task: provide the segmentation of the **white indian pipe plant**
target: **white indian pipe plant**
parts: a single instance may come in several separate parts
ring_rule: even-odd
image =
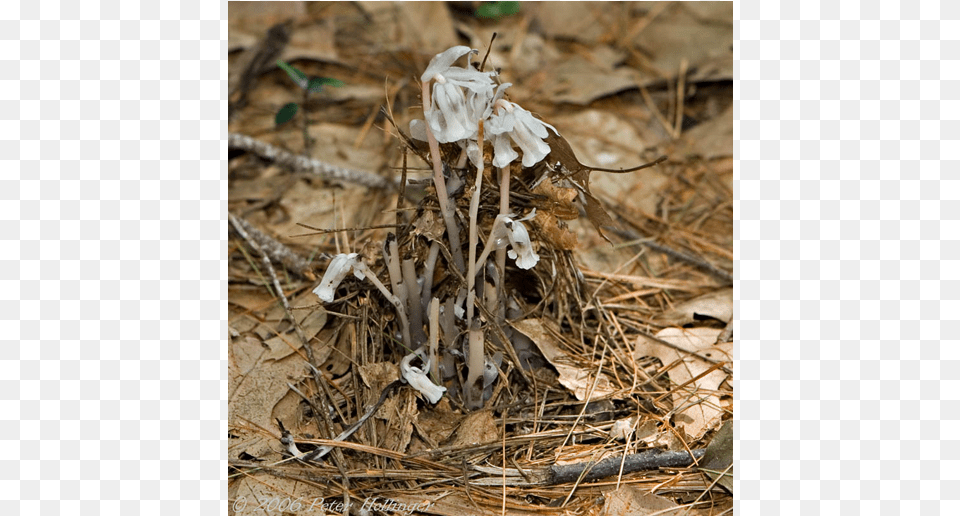
[[[409,323],[403,302],[386,287],[358,256],[357,252],[349,254],[340,254],[332,258],[320,283],[313,291],[322,301],[328,303],[333,301],[335,290],[346,276],[352,271],[358,279],[367,279],[372,282],[397,310],[401,324],[403,343],[409,350],[411,343]]]
[[[470,334],[470,348],[482,347],[483,339],[473,321],[474,285],[477,268],[482,267],[492,250],[498,250],[498,258],[503,256],[502,250],[509,246],[507,254],[522,269],[530,269],[540,261],[523,222],[534,217],[536,209],[523,218],[515,219],[509,212],[509,166],[520,157],[523,167],[530,167],[543,160],[550,152],[550,146],[544,140],[548,135],[548,129],[559,135],[556,128],[540,120],[517,104],[503,98],[510,83],[497,85],[494,79],[496,72],[483,72],[471,68],[470,58],[479,51],[465,46],[455,46],[435,56],[421,76],[424,119],[410,122],[410,131],[413,138],[428,142],[434,170],[434,181],[455,267],[468,273],[468,295],[461,290],[457,295],[456,310],[467,297],[466,324]],[[386,256],[394,292],[390,292],[354,253],[338,255],[331,262],[315,292],[323,302],[332,302],[337,285],[352,271],[357,278],[371,280],[397,309],[402,324],[405,345],[412,350],[407,306],[425,311],[432,284],[431,280],[439,247],[433,244],[425,272],[424,290],[416,297],[411,277],[405,282],[400,279],[411,271],[401,271],[394,241],[392,246]],[[478,169],[470,213],[468,264],[464,264],[458,228],[447,192],[439,150],[439,143],[456,143],[464,150],[464,154]],[[501,192],[500,210],[481,255],[475,261],[477,241],[477,208],[483,171],[482,150],[485,130],[493,148],[493,164],[501,173]],[[446,389],[430,382],[426,375],[432,362],[439,359],[432,348],[423,370],[410,365],[416,353],[406,356],[401,363],[402,376],[434,404]],[[477,378],[483,374],[484,364],[483,354],[471,349],[468,377]],[[430,311],[431,340],[435,339],[437,308],[435,303]],[[504,263],[501,257],[497,263],[502,281]],[[465,55],[467,67],[454,66]]]
[[[438,143],[458,143],[467,157],[478,168],[475,188],[471,202],[467,272],[468,287],[466,324],[471,333],[477,331],[473,326],[474,278],[478,266],[485,262],[491,242],[487,243],[482,259],[475,261],[477,241],[477,212],[480,179],[483,172],[482,151],[485,128],[490,137],[494,150],[493,165],[501,169],[501,209],[493,228],[497,241],[506,240],[493,248],[502,249],[508,241],[511,247],[509,255],[522,270],[532,268],[539,260],[522,221],[512,221],[508,215],[509,165],[521,156],[512,146],[517,144],[522,154],[522,166],[529,167],[543,160],[551,150],[544,140],[548,135],[548,128],[559,134],[554,127],[543,122],[518,105],[502,98],[510,83],[497,86],[493,79],[497,73],[474,70],[470,66],[470,56],[478,52],[465,46],[456,46],[435,56],[422,75],[425,120],[413,120],[410,125],[411,136],[430,143],[441,210],[444,214],[449,203],[443,196],[440,169]],[[483,353],[470,352],[468,382],[481,374]],[[454,64],[465,55],[467,59],[467,68],[458,67]],[[451,247],[460,251],[455,238],[451,235]],[[449,218],[446,214],[448,232],[453,233]],[[428,85],[433,82],[432,97]],[[478,336],[472,335],[471,341],[476,342]],[[502,267],[503,261],[501,257],[497,262]],[[454,252],[455,259],[460,252]]]

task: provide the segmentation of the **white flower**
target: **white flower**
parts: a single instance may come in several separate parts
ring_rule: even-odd
[[[519,154],[513,149],[509,135],[508,133],[493,134],[492,140],[494,149],[494,158],[492,164],[496,167],[501,168],[505,167],[519,157]]]
[[[438,80],[434,85],[431,108],[425,112],[425,118],[438,142],[445,143],[462,140],[471,136],[471,124],[466,112],[466,100],[462,89],[438,75]]]
[[[434,80],[430,109],[425,111],[424,116],[438,142],[444,143],[453,142],[476,137],[477,122],[487,116],[493,99],[496,86],[492,78],[497,72],[481,72],[471,69],[452,66],[461,56],[478,52],[465,46],[457,46],[435,56],[421,78],[424,82]]]
[[[526,216],[517,220],[513,220],[507,215],[498,215],[495,221],[492,236],[495,240],[495,246],[500,249],[508,244],[512,247],[508,252],[509,257],[516,260],[516,264],[519,268],[527,270],[536,265],[540,258],[533,248],[528,231],[522,222],[533,218],[536,213],[536,209]]]
[[[511,221],[509,219],[504,222],[509,232],[507,235],[512,247],[508,252],[509,257],[516,260],[516,264],[519,268],[527,270],[535,266],[539,260],[539,256],[533,249],[528,232],[522,222],[518,221]]]
[[[333,302],[335,290],[346,276],[353,269],[354,275],[359,279],[364,279],[364,275],[361,269],[357,253],[352,253],[348,254],[340,254],[331,259],[327,269],[320,283],[313,291],[323,302]]]
[[[495,102],[494,112],[490,117],[488,125],[490,132],[493,136],[494,156],[493,166],[504,167],[519,156],[512,148],[510,141],[516,142],[523,152],[523,167],[530,167],[544,159],[550,151],[549,145],[542,140],[548,136],[547,128],[552,129],[555,133],[559,134],[553,126],[535,118],[532,114],[515,103],[498,98]]]
[[[453,47],[441,53],[434,56],[431,60],[427,68],[421,77],[421,81],[428,81],[434,78],[438,74],[444,72],[452,66],[452,64],[465,54],[473,53],[475,50],[463,45]]]
[[[468,68],[451,66],[462,56],[469,54],[477,54],[478,50],[463,46],[457,46],[435,56],[431,61],[427,69],[421,76],[421,81],[437,80],[439,82],[448,82],[479,93],[488,90],[493,90],[496,85],[492,79],[496,72],[479,72],[469,67],[469,56],[468,60]]]
[[[544,140],[548,135],[547,127],[559,135],[554,127],[536,118],[532,114],[515,103],[503,99],[504,90],[512,84],[506,83],[497,86],[492,78],[497,72],[482,72],[472,69],[469,64],[469,56],[479,52],[466,46],[457,46],[435,56],[420,79],[425,83],[433,81],[431,104],[424,114],[425,121],[415,120],[410,123],[411,137],[426,142],[428,126],[439,143],[458,142],[472,162],[479,167],[478,122],[484,120],[486,138],[492,142],[494,149],[493,166],[503,168],[521,156],[513,147],[514,142],[520,149],[523,167],[530,167],[543,160],[550,151],[550,147]],[[452,66],[463,55],[468,55],[468,68]]]
[[[403,358],[400,365],[401,373],[403,379],[419,392],[432,404],[437,403],[441,398],[446,390],[446,388],[432,383],[425,373],[430,370],[430,360],[426,362],[422,370],[411,365],[412,360],[419,355],[416,353],[411,353]]]

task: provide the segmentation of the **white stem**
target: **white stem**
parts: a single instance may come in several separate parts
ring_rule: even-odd
[[[500,169],[501,174],[500,193],[500,215],[505,216],[509,214],[509,194],[510,190],[509,186],[511,172],[509,163],[507,166]],[[496,255],[496,265],[499,272],[499,280],[496,293],[498,301],[502,293],[505,296],[505,275],[506,253],[506,247],[497,250]],[[497,316],[499,319],[501,311],[497,310]],[[504,322],[500,319],[499,323]]]
[[[353,267],[360,270],[366,278],[370,280],[395,307],[397,311],[401,324],[402,334],[404,344],[407,349],[412,349],[410,335],[409,324],[403,304],[398,297],[391,293],[386,287],[368,267],[361,262]]]
[[[468,406],[476,407],[475,403],[482,402],[482,386],[477,394],[474,381],[482,375],[484,363],[484,347],[483,330],[473,324],[473,320],[476,291],[475,287],[477,262],[476,261],[476,250],[478,238],[478,212],[483,173],[483,161],[481,153],[477,170],[473,194],[471,199],[470,210],[469,245],[468,250],[469,254],[467,284],[466,326],[469,330],[469,353],[467,382],[465,389]],[[482,119],[478,124],[478,146],[482,154],[483,144],[483,124]],[[473,399],[476,393],[479,400]]]
[[[421,304],[425,312],[432,296],[432,287],[436,264],[439,255],[440,247],[438,241],[433,241],[430,248],[424,267],[424,280],[421,295]]]
[[[387,252],[385,259],[388,269],[392,289],[394,293],[402,303],[406,303],[407,297],[406,287],[404,285],[398,249],[397,240],[394,235],[388,235]]]
[[[458,335],[456,324],[455,308],[456,302],[455,298],[451,296],[446,299],[444,303],[444,312],[440,322],[442,331],[444,344],[447,349],[453,348],[456,343],[456,339]]]
[[[496,235],[498,228],[502,223],[501,218],[496,218],[491,228],[491,230],[484,248],[481,254],[474,265],[476,267],[485,262],[489,255],[493,250],[497,239]]]
[[[478,238],[478,226],[477,222],[480,197],[480,193],[482,185],[482,178],[484,169],[482,155],[478,165],[474,188],[470,206],[469,229],[469,240],[468,251],[469,255],[467,279],[468,289],[467,318],[466,316],[467,327],[471,328],[474,312],[474,306],[470,299],[469,295],[475,295],[476,264],[476,249]],[[478,146],[482,153],[483,145],[483,120],[478,122]]]
[[[439,145],[430,127],[429,123],[425,121],[425,127],[434,170],[434,181],[442,216],[446,226],[450,243],[450,251],[454,259],[455,265],[460,272],[464,271],[465,266],[463,259],[458,230],[454,217],[453,210],[448,200],[445,180],[443,176]],[[429,81],[422,81],[422,100],[424,112],[430,109],[430,94]]]
[[[405,259],[402,263],[402,269],[407,297],[406,305],[408,309],[408,314],[411,326],[411,335],[415,340],[417,345],[421,345],[427,340],[423,330],[423,309],[420,300],[420,288],[418,283],[413,259]]]
[[[438,367],[439,363],[438,349],[439,345],[439,299],[434,297],[431,302],[429,316],[429,352],[431,367],[431,376],[439,383],[441,380]]]
[[[478,408],[482,405],[483,389],[482,385],[477,389],[476,380],[482,376],[484,369],[484,334],[483,329],[469,329],[468,374],[464,390],[467,402],[469,408]]]

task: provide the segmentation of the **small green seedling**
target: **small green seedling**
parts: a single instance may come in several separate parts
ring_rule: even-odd
[[[298,69],[282,61],[277,60],[277,66],[284,70],[291,79],[300,87],[303,92],[303,102],[305,105],[311,94],[321,92],[324,85],[329,85],[335,87],[340,87],[345,84],[338,79],[312,76],[309,76]],[[300,108],[296,102],[290,102],[281,107],[275,116],[275,125],[279,126],[293,119]],[[305,150],[309,153],[310,141],[308,134],[308,121],[305,116],[303,125]]]

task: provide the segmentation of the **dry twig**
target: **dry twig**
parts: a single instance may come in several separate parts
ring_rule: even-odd
[[[243,228],[246,238],[256,243],[258,247],[272,259],[284,265],[288,271],[302,278],[311,280],[315,279],[310,267],[309,262],[293,251],[289,247],[260,231],[243,218],[230,214],[231,222]],[[320,257],[329,258],[325,253],[321,253]]]
[[[277,294],[280,298],[286,314],[293,326],[304,347],[310,362],[313,363],[313,351],[299,323],[293,315],[290,309],[289,303],[283,291],[269,256],[249,234],[240,219],[232,214],[227,215],[231,223],[235,229],[261,257],[270,277]]]
[[[399,182],[365,171],[349,169],[291,153],[280,148],[245,135],[234,133],[229,133],[229,146],[235,148],[251,152],[263,158],[271,160],[280,165],[298,172],[304,172],[317,175],[326,180],[357,184],[378,189],[395,189]]]

